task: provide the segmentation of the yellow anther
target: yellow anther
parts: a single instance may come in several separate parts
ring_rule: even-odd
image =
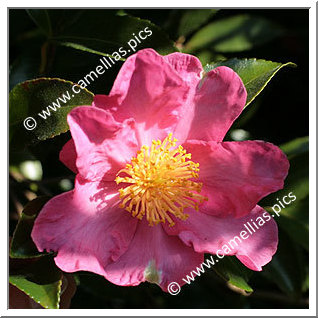
[[[200,203],[209,199],[199,194],[202,187],[202,183],[193,182],[192,178],[198,178],[199,164],[190,161],[191,157],[181,145],[176,147],[177,138],[172,138],[172,132],[163,140],[153,140],[150,147],[145,145],[137,152],[137,156],[131,159],[131,164],[127,164],[125,168],[120,170],[118,174],[124,173],[128,176],[123,177],[117,176],[115,180],[117,184],[122,182],[130,184],[124,188],[119,189],[121,201],[119,207],[124,209],[140,220],[145,216],[150,226],[156,225],[168,221],[170,227],[175,224],[170,215],[185,221],[189,215],[184,213],[184,208],[191,208],[198,210]]]

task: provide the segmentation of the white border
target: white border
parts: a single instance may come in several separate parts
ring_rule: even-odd
[[[309,305],[310,310],[314,310],[314,314],[316,317],[316,285],[317,281],[316,272],[316,249],[317,237],[316,235],[317,231],[316,226],[317,222],[316,217],[316,178],[317,174],[316,167],[317,162],[316,153],[316,141],[317,131],[316,120],[317,116],[316,111],[317,99],[316,101],[317,92],[316,73],[317,69],[316,60],[317,59],[316,44],[317,35],[316,32],[317,22],[316,18],[317,7],[317,3],[313,3],[311,10],[310,8],[309,39],[309,105],[310,109],[309,124],[309,172],[309,222],[310,226],[309,231],[309,287]]]
[[[224,8],[242,8],[247,7],[254,8],[280,8],[278,7],[287,8],[304,8],[315,7],[315,1],[309,0],[298,1],[292,0],[276,0],[260,1],[256,2],[255,0],[242,0],[239,2],[240,6],[237,6],[238,2],[233,0],[214,0],[213,2],[206,0],[198,0],[194,2],[190,0],[162,0],[159,2],[154,2],[142,0],[136,0],[132,2],[131,0],[109,0],[106,2],[102,0],[91,0],[87,2],[80,3],[76,0],[59,0],[49,3],[43,3],[43,1],[37,0],[29,0],[27,3],[22,0],[6,0],[6,7],[24,7],[28,8],[33,7],[37,7],[41,8],[46,7],[65,7],[108,8],[112,7],[116,8],[120,7],[125,8],[133,8],[137,7],[148,8],[187,8],[185,7],[193,8],[204,7],[209,8],[213,7]]]
[[[299,8],[310,7],[310,47],[309,52],[310,60],[310,131],[309,135],[310,143],[310,201],[310,255],[309,260],[310,268],[309,309],[284,309],[280,310],[266,309],[170,309],[103,309],[43,310],[33,309],[23,310],[7,309],[7,275],[8,271],[7,250],[7,222],[2,221],[1,241],[2,246],[1,281],[0,314],[8,316],[80,316],[102,316],[109,315],[118,316],[122,315],[137,316],[164,316],[168,315],[179,316],[205,316],[209,315],[218,316],[230,315],[235,316],[273,316],[316,316],[316,3],[312,1],[273,1],[259,2],[242,0],[239,2],[222,0],[208,1],[196,0],[196,2],[181,0],[160,0],[161,7],[193,7],[194,3],[198,7],[220,7],[225,8],[234,7],[238,4],[242,7],[271,8],[290,7]],[[80,6],[87,7],[88,3],[92,7],[158,7],[158,1],[155,5],[148,1],[110,0],[104,1],[89,0],[89,3],[76,1],[57,0],[49,3],[49,7],[76,7]],[[43,1],[38,0],[22,1],[7,1],[1,9],[1,24],[2,42],[7,38],[7,7],[32,7],[43,7]],[[1,149],[7,149],[7,110],[3,104],[0,109],[2,121],[0,128],[1,134]],[[8,160],[2,155],[1,160],[2,202],[7,202],[8,192],[6,181]],[[1,75],[7,74],[7,51],[2,48],[1,53]],[[7,100],[7,87],[3,82],[2,89],[3,102]],[[2,218],[6,219],[6,214],[3,207]],[[300,110],[307,105],[299,105]]]

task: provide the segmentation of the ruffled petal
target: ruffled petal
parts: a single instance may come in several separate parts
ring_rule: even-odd
[[[134,286],[146,281],[158,284],[165,292],[170,282],[176,282],[180,285],[186,284],[182,279],[203,262],[203,254],[194,252],[192,248],[185,246],[178,237],[168,236],[160,225],[154,227],[150,227],[145,219],[139,224],[134,237],[126,253],[121,256],[117,261],[107,266],[106,271],[106,278],[114,284],[125,286]]]
[[[94,100],[95,107],[111,110],[116,120],[121,122],[128,118],[134,118],[136,122],[136,129],[138,132],[138,140],[142,145],[151,144],[152,139],[164,139],[169,133],[174,132],[179,122],[180,118],[184,117],[187,113],[184,108],[190,97],[189,83],[183,79],[181,75],[187,73],[178,74],[175,62],[173,67],[169,62],[174,60],[172,57],[166,59],[151,49],[144,49],[129,57],[123,65],[115,81],[109,96],[101,97],[99,94]],[[189,66],[189,72],[197,73],[196,66],[189,60],[192,66]],[[191,85],[194,85],[196,75],[195,73]],[[188,130],[187,125],[183,128]],[[178,69],[183,68],[178,65]]]
[[[76,163],[77,155],[75,145],[73,139],[70,139],[63,147],[61,151],[60,150],[59,158],[61,162],[65,165],[71,170],[75,173],[78,173],[78,168],[77,170]]]
[[[118,190],[116,184],[112,182],[103,183],[91,182],[86,182],[82,179],[77,177],[74,190],[57,196],[50,200],[43,208],[36,220],[32,232],[32,238],[36,245],[39,251],[56,251],[57,255],[55,261],[58,267],[67,272],[72,272],[82,270],[89,271],[105,276],[105,272],[104,268],[111,262],[115,261],[126,251],[135,232],[137,224],[137,220],[133,218],[125,211],[118,208]]]
[[[119,103],[118,101],[119,97],[117,96],[111,96],[99,94],[95,95],[94,96],[92,106],[95,107],[103,109],[109,111],[113,114],[118,110]]]
[[[203,70],[200,60],[196,57],[192,55],[177,52],[164,56],[164,58],[176,71],[180,75],[184,81],[188,82],[190,85],[195,87],[198,83],[200,81]]]
[[[247,95],[246,90],[239,76],[231,69],[222,65],[207,73],[197,89],[194,99],[194,116],[189,134],[188,139],[222,141],[225,135],[235,119],[239,116],[243,109],[245,104]]]
[[[277,249],[278,239],[278,232],[277,225],[268,212],[257,205],[250,213],[242,218],[235,219],[230,217],[226,218],[220,218],[194,211],[196,210],[189,211],[189,218],[184,221],[176,221],[176,225],[172,227],[165,226],[166,232],[170,235],[178,235],[183,242],[188,246],[192,246],[197,253],[208,253],[220,255],[235,255],[244,265],[253,270],[258,271],[262,270],[262,266],[270,262]]]
[[[189,90],[187,101],[185,102],[180,110],[180,115],[178,119],[178,123],[175,128],[173,132],[174,137],[176,137],[180,143],[184,142],[188,137],[189,131],[191,127],[191,123],[194,117],[195,113],[195,100],[194,98],[203,73],[203,69],[201,63],[199,59],[192,55],[181,53],[176,52],[163,57],[169,63],[182,78],[182,80],[188,84]]]
[[[208,197],[209,200],[200,206],[200,210],[206,213],[223,217],[230,215],[233,217],[241,217],[247,214],[253,209],[260,199],[271,193],[283,188],[284,182],[288,172],[289,167],[289,163],[284,153],[277,147],[270,143],[261,141],[225,142],[219,143],[211,141],[210,142],[200,141],[189,141],[183,145],[188,152],[192,154],[192,161],[200,163],[199,181],[203,182],[202,194]]]
[[[77,155],[76,165],[79,172],[85,179],[92,181],[104,180],[105,181],[113,181],[118,171],[124,167],[125,163],[128,163],[135,154],[139,148],[138,143],[136,139],[133,120],[127,120],[122,123],[116,122],[111,114],[104,110],[94,107],[81,106],[72,110],[68,116],[68,121],[75,146]]]
[[[173,53],[166,56],[161,56],[151,49],[147,49],[139,51],[127,59],[119,73],[109,96],[100,95],[95,96],[93,106],[111,111],[115,118],[120,122],[128,118],[135,118],[140,144],[150,144],[153,139],[164,139],[171,131],[182,144],[186,138],[193,139],[222,141],[226,133],[235,119],[239,116],[245,105],[247,93],[241,79],[234,71],[227,67],[219,67],[209,72],[201,79],[203,71],[200,61],[194,56],[181,53]]]

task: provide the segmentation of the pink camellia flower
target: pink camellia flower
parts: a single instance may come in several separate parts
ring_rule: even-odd
[[[263,197],[282,188],[289,166],[288,160],[278,147],[262,141],[222,142],[227,131],[242,111],[246,101],[246,91],[240,77],[228,67],[219,67],[203,75],[202,65],[196,57],[180,53],[161,56],[151,49],[144,49],[129,57],[122,67],[109,95],[96,95],[92,106],[80,106],[71,111],[68,118],[72,139],[65,145],[60,154],[61,161],[77,174],[74,190],[58,195],[46,204],[36,220],[33,230],[32,237],[39,250],[56,251],[55,263],[65,272],[84,270],[102,275],[112,283],[125,286],[133,286],[145,281],[156,283],[166,292],[169,282],[185,283],[181,280],[204,261],[204,253],[215,254],[227,242],[238,235],[247,221],[263,216],[264,210],[256,204]],[[252,235],[225,254],[234,255],[250,269],[260,271],[271,259],[277,248],[278,238],[276,223],[271,219]]]

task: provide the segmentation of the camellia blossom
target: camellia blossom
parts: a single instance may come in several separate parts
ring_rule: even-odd
[[[240,233],[245,222],[263,215],[265,211],[256,203],[265,196],[282,188],[289,166],[288,160],[279,148],[267,142],[257,141],[226,142],[222,141],[233,122],[241,113],[245,105],[247,93],[239,76],[229,68],[220,66],[204,74],[200,61],[194,56],[177,52],[163,57],[151,49],[144,49],[129,57],[123,65],[109,95],[95,95],[92,106],[81,106],[72,110],[67,116],[72,138],[63,148],[60,154],[61,161],[77,174],[73,190],[54,197],[43,208],[36,220],[32,233],[32,237],[39,251],[56,251],[55,263],[65,272],[84,270],[102,275],[112,283],[124,286],[133,286],[145,281],[156,283],[166,292],[170,282],[185,283],[181,280],[204,261],[204,253],[215,254],[224,244]],[[278,236],[276,223],[271,219],[254,234],[233,248],[227,255],[235,255],[248,268],[258,271],[270,261],[277,248]]]

